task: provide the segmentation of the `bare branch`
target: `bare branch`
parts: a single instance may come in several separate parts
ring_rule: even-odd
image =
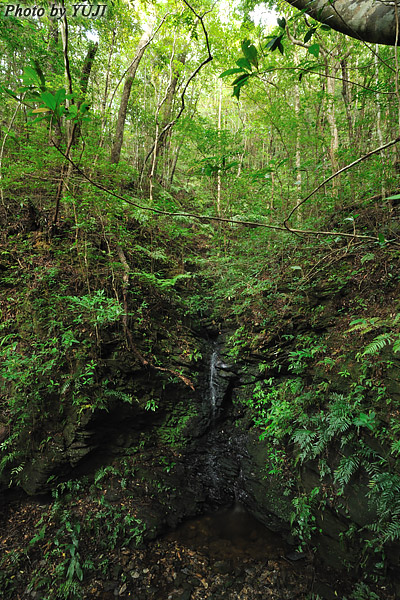
[[[309,195],[296,204],[284,221],[284,225],[288,230],[293,232],[298,230],[291,229],[287,224],[287,223],[296,210],[301,206],[308,200],[318,191],[325,185],[330,181],[335,178],[342,173],[352,168],[358,164],[362,162],[371,156],[380,152],[383,150],[396,144],[400,141],[400,136],[391,141],[369,152],[351,163],[340,169],[331,175],[327,178],[315,188],[312,191]]]

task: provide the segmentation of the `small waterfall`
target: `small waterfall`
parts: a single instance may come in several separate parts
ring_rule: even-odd
[[[208,397],[210,420],[209,446],[206,463],[208,475],[211,483],[210,496],[215,499],[219,497],[219,490],[220,486],[218,470],[218,466],[219,462],[217,450],[217,445],[215,441],[218,434],[215,427],[216,415],[217,411],[218,389],[217,373],[218,355],[217,351],[214,348],[210,360],[208,386]]]
[[[208,364],[208,370],[204,400],[204,408],[207,408],[209,426],[205,446],[204,464],[210,500],[217,505],[228,504],[239,499],[235,487],[235,481],[239,473],[239,469],[233,458],[237,450],[234,446],[230,447],[229,436],[225,430],[224,423],[224,402],[229,385],[229,381],[224,372],[230,369],[229,365],[224,363],[219,354],[216,342],[211,349]]]
[[[217,372],[218,354],[216,350],[214,350],[211,356],[210,364],[209,383],[209,393],[210,409],[211,425],[213,426],[215,422],[217,402],[218,387],[217,378]]]

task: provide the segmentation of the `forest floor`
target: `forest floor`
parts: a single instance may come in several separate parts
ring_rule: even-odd
[[[331,575],[329,587],[323,583],[318,583],[312,562],[306,555],[296,562],[284,556],[281,544],[277,545],[274,551],[269,550],[269,557],[251,556],[251,552],[242,551],[242,555],[225,540],[216,540],[203,546],[199,545],[198,537],[192,539],[172,532],[137,548],[117,547],[107,552],[108,572],[103,574],[96,571],[82,581],[82,599],[111,600],[116,597],[144,600],[207,600],[211,599],[250,600],[304,600],[318,597],[316,593],[333,587],[343,587],[337,579],[334,583]],[[39,501],[32,500],[28,502],[16,502],[8,506],[6,519],[2,518],[2,550],[11,557],[27,548],[35,532],[35,527],[48,507]],[[43,559],[38,554],[31,563],[22,561],[14,575],[19,581],[13,592],[15,600],[26,598],[42,599],[49,597],[27,583],[32,577],[26,570],[39,570]],[[192,521],[188,527],[193,529],[200,526]],[[54,589],[54,598],[59,597]]]

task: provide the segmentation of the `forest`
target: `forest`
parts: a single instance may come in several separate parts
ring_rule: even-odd
[[[0,596],[5,599],[67,600],[129,598],[136,600],[395,600],[400,594],[400,98],[399,18],[397,5],[374,0],[330,1],[114,0],[102,4],[62,2],[11,3],[0,0]]]

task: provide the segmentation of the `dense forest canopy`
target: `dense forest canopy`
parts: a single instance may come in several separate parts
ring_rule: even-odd
[[[200,201],[197,212],[250,220],[262,217],[267,223],[281,226],[298,201],[337,170],[397,137],[396,113],[399,100],[397,80],[397,51],[389,47],[370,48],[363,43],[339,34],[284,4],[275,27],[252,23],[247,8],[221,12],[218,5],[195,6],[188,3],[134,4],[121,2],[108,6],[105,15],[89,17],[66,3],[64,17],[52,18],[49,4],[43,3],[44,17],[18,18],[6,8],[2,15],[2,85],[5,134],[1,150],[2,172],[11,159],[16,182],[22,170],[35,169],[35,147],[47,138],[49,147],[46,169],[62,164],[62,180],[57,185],[54,208],[46,205],[47,217],[56,224],[69,180],[78,162],[82,168],[109,163],[108,174],[121,172],[138,197],[153,199],[156,189],[160,209],[183,212],[173,189],[182,185]],[[339,181],[343,180],[345,192],[374,195],[376,185],[370,180],[376,164],[382,164],[380,190],[392,187],[397,149],[393,148],[375,156],[346,175],[334,179],[312,201],[295,211],[298,224],[316,213],[322,197],[324,210],[333,209],[338,199]],[[15,150],[22,142],[25,150],[14,163]],[[215,199],[214,206],[208,206],[210,195]]]

